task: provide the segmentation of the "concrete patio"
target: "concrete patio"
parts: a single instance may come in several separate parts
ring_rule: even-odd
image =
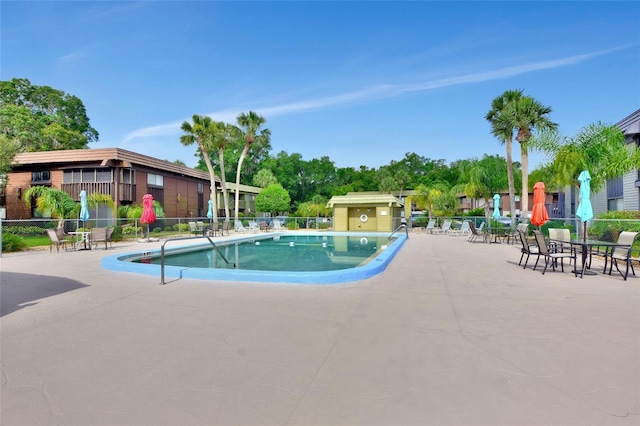
[[[466,237],[413,234],[384,273],[363,281],[331,286],[216,282],[182,279],[161,287],[158,277],[106,271],[99,266],[103,256],[155,247],[160,243],[118,243],[109,251],[4,253],[1,259],[0,326],[1,393],[0,420],[1,425],[541,425],[636,425],[640,423],[640,278],[601,275],[601,264],[594,265],[599,275],[576,278],[569,272],[541,272],[519,267],[520,247],[504,244],[467,243]]]

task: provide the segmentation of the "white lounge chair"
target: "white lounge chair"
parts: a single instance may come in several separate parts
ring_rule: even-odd
[[[442,234],[448,233],[451,228],[452,221],[450,220],[445,220],[443,223],[441,228],[433,228],[433,233]]]
[[[434,219],[430,219],[426,227],[424,230],[425,233],[433,233],[434,228],[435,230],[435,226],[436,220]]]
[[[273,225],[272,225],[274,230],[283,230],[283,229],[282,225],[278,219],[274,219],[273,221]]]
[[[458,229],[449,229],[449,232],[448,230],[449,235],[462,235],[462,236],[466,235],[470,235],[471,233],[470,225],[468,220],[466,220],[460,225],[462,226]]]
[[[242,223],[239,219],[238,221],[235,222],[235,228],[236,232],[245,233],[247,232]]]
[[[259,227],[258,223],[254,221],[250,221],[249,223],[248,221],[249,230],[254,233],[260,232],[259,231]]]

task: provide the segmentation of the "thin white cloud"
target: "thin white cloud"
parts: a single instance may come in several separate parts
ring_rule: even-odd
[[[367,87],[361,90],[327,97],[262,108],[252,108],[262,115],[269,116],[275,116],[364,102],[379,99],[399,96],[407,92],[427,91],[452,86],[476,83],[502,79],[537,71],[559,68],[573,65],[620,50],[628,48],[628,45],[616,48],[558,59],[545,61],[498,69],[498,70],[462,75],[455,77],[431,80],[412,84],[386,84]],[[129,142],[138,138],[178,134],[182,121],[138,129],[125,136],[123,142]],[[228,110],[206,114],[217,120],[232,122],[241,111]]]

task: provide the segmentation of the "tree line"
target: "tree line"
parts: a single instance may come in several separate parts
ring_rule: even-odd
[[[197,168],[208,172],[213,183],[215,176],[220,176],[225,218],[230,217],[227,181],[236,182],[234,219],[238,218],[239,197],[238,186],[244,184],[268,188],[256,201],[259,210],[275,213],[297,213],[307,216],[329,214],[323,207],[331,196],[355,192],[378,191],[387,193],[414,190],[418,194],[415,198],[419,208],[440,215],[455,213],[458,205],[458,195],[463,192],[469,197],[489,200],[495,192],[509,191],[510,217],[515,218],[515,188],[519,185],[523,211],[528,210],[528,195],[535,181],[543,181],[549,190],[576,184],[580,170],[590,170],[592,177],[591,185],[595,192],[609,179],[640,167],[640,155],[634,144],[624,145],[624,134],[615,126],[599,123],[589,124],[572,137],[561,136],[557,131],[558,125],[550,120],[551,109],[519,90],[507,90],[493,100],[485,116],[492,133],[505,149],[505,156],[489,155],[447,162],[442,159],[432,159],[412,152],[377,169],[362,165],[358,168],[336,166],[329,156],[305,160],[301,154],[282,151],[272,156],[271,133],[265,126],[267,119],[252,111],[240,114],[233,125],[197,114],[181,124],[180,144],[196,146]],[[6,174],[16,153],[20,152],[86,148],[99,137],[98,131],[92,127],[82,101],[78,98],[47,86],[32,85],[28,79],[15,79],[0,82],[0,185],[6,185]],[[538,150],[547,154],[547,161],[529,174],[528,167],[529,150]],[[519,144],[521,162],[512,160],[513,141]],[[216,204],[217,198],[212,191],[211,200]],[[214,205],[214,216],[220,207]]]

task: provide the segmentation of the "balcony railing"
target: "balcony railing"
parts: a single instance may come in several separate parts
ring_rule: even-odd
[[[80,196],[80,191],[84,189],[88,195],[95,193],[112,196],[113,198],[115,185],[113,182],[86,182],[80,183],[62,184],[61,189],[70,195],[74,200],[79,200]],[[119,201],[135,201],[136,193],[136,184],[125,184],[121,183],[119,186]]]

